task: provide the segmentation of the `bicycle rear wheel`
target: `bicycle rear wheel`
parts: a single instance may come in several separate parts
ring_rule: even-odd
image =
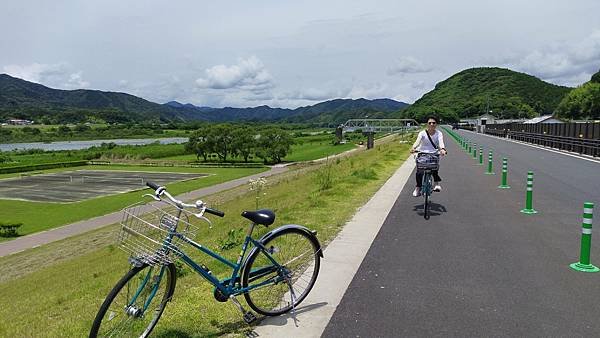
[[[257,250],[248,258],[242,277],[242,288],[262,283],[266,283],[265,285],[249,291],[244,296],[249,306],[257,312],[264,315],[273,316],[290,311],[304,300],[314,285],[320,268],[320,258],[318,245],[306,232],[299,229],[289,228],[275,235],[263,244],[267,249],[272,258],[276,260],[282,267],[278,270],[263,250]]]
[[[132,268],[115,286],[108,295],[98,311],[90,332],[90,337],[147,337],[156,325],[174,291],[176,278],[175,267],[172,263],[165,266],[152,266],[144,265]]]

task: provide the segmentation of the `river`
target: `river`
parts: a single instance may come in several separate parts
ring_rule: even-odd
[[[120,145],[141,145],[150,144],[158,141],[162,144],[183,143],[187,142],[189,138],[177,137],[173,137],[171,138],[134,139],[118,139],[96,140],[70,141],[61,141],[46,143],[41,142],[25,143],[16,143],[0,144],[0,151],[24,150],[29,149],[42,149],[47,151],[64,150],[77,150],[90,148],[94,146],[99,146],[103,143],[107,143],[111,142]]]

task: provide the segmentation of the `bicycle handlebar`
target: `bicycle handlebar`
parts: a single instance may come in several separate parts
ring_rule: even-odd
[[[224,212],[214,209],[206,207],[205,203],[199,200],[194,204],[188,204],[174,198],[170,193],[166,191],[166,188],[159,185],[153,182],[147,181],[146,185],[155,191],[154,194],[160,200],[162,195],[166,196],[171,202],[175,203],[178,207],[185,208],[194,208],[199,209],[203,212],[200,215],[205,212],[209,213],[216,216],[223,217],[225,216]]]

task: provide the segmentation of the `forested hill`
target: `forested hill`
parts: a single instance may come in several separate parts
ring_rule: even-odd
[[[388,99],[377,99],[373,100],[361,99],[336,99],[319,103],[311,106],[296,108],[292,116],[286,118],[285,120],[289,122],[302,122],[306,121],[316,123],[330,122],[337,123],[341,123],[353,118],[360,118],[368,116],[370,118],[388,118],[392,117],[390,113],[397,112],[410,106],[406,103]]]
[[[427,114],[435,113],[447,121],[481,115],[489,108],[494,115],[503,118],[528,117],[540,114],[552,114],[565,95],[570,92],[572,88],[550,84],[530,75],[501,68],[472,68],[460,72],[437,84],[434,90],[427,93],[399,115],[403,117],[408,117],[423,120]]]
[[[591,119],[595,120],[600,119],[600,70],[597,73],[593,74],[590,80],[574,89],[563,98],[556,110],[556,116],[560,118],[573,119]]]
[[[0,74],[0,120],[11,118],[29,119],[45,123],[115,122],[187,121],[198,120],[221,122],[232,121],[263,121],[339,123],[353,117],[388,117],[387,114],[398,111],[408,104],[387,99],[368,100],[364,99],[339,99],[322,102],[314,105],[294,109],[274,108],[263,106],[244,108],[227,107],[223,108],[199,107],[189,104],[183,104],[173,101],[163,104],[158,104],[126,93],[110,92],[95,90],[60,90],[47,87],[4,74]]]

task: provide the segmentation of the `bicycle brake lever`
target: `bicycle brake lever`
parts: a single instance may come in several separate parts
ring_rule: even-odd
[[[161,199],[157,197],[153,194],[144,194],[143,197],[147,197],[146,196],[153,198],[156,201],[161,201]]]
[[[203,216],[203,213],[199,213],[197,214],[192,214],[196,217],[205,221],[209,224],[209,229],[212,229],[212,225],[213,225],[211,221],[207,218]]]

